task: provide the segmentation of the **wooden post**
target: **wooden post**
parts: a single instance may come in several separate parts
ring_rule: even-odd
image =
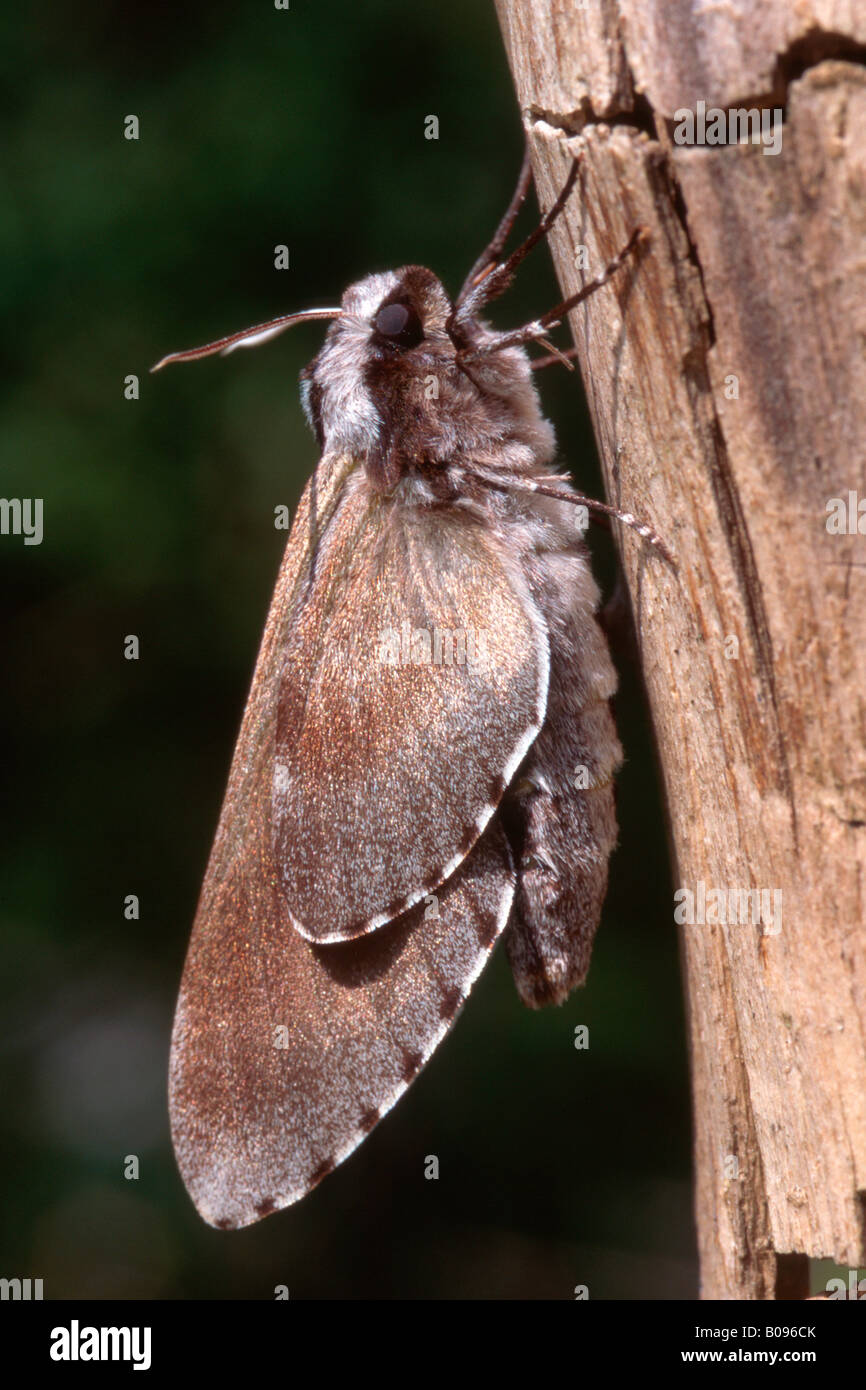
[[[575,153],[583,157],[583,184],[550,237],[564,292],[596,274],[640,223],[651,232],[645,251],[571,318],[611,501],[650,522],[675,552],[678,576],[628,532],[618,537],[634,607],[666,790],[681,898],[682,934],[694,1086],[696,1203],[704,1298],[805,1298],[810,1255],[853,1267],[866,1261],[866,399],[866,14],[841,5],[832,24],[782,0],[712,6],[693,0],[496,0],[518,97],[529,130],[541,204],[549,207]],[[764,143],[687,144],[683,107],[702,119],[731,132],[735,108],[764,110]],[[784,118],[773,136],[769,119],[776,108]]]

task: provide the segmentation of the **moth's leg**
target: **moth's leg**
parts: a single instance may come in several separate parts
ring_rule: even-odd
[[[546,721],[502,805],[502,819],[512,844],[518,879],[511,922],[504,938],[516,985],[523,1002],[532,1008],[564,1001],[585,976],[607,886],[608,861],[617,837],[613,777],[623,758],[609,705],[617,680],[596,615],[598,592],[583,555],[555,553],[536,557],[531,568],[531,584],[547,618],[551,641],[551,680]]]

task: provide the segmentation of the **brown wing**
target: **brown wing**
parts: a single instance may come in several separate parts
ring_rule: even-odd
[[[377,933],[337,945],[314,946],[294,930],[267,856],[267,795],[256,805],[248,853],[236,864],[194,929],[175,1021],[170,1079],[173,1142],[184,1181],[203,1219],[222,1228],[242,1227],[298,1200],[355,1149],[406,1089],[446,1033],[505,924],[514,890],[508,846],[498,823],[492,826],[438,896],[438,916],[426,920],[424,904]]]
[[[321,943],[343,941],[386,923],[447,880],[477,840],[545,718],[549,661],[546,627],[519,569],[504,552],[494,532],[461,507],[420,508],[377,496],[361,483],[345,493],[318,550],[314,578],[289,623],[279,699],[273,814],[275,859],[293,920],[304,937]]]
[[[310,526],[308,489],[281,569],[232,766],[229,784],[192,934],[175,1021],[170,1068],[170,1102],[173,1140],[183,1178],[203,1218],[218,1226],[243,1226],[299,1198],[352,1150],[409,1083],[444,1034],[505,923],[514,891],[508,844],[495,824],[438,896],[438,917],[427,915],[423,905],[375,935],[337,945],[316,946],[301,937],[292,924],[276,872],[271,821],[276,699],[281,677],[286,626],[304,588],[308,549],[302,542]],[[327,528],[352,468],[347,461],[324,459],[318,478],[317,521]]]

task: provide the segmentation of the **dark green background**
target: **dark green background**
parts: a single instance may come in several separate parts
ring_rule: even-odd
[[[2,536],[4,769],[7,793],[3,834],[2,1275],[43,1277],[46,1297],[269,1297],[279,1282],[295,1297],[558,1297],[586,1283],[593,1298],[689,1298],[697,1291],[691,1209],[688,1080],[664,827],[645,707],[628,653],[615,653],[624,684],[617,711],[628,760],[618,786],[622,836],[588,986],[560,1010],[534,1015],[519,1005],[501,952],[479,983],[454,1032],[404,1100],[354,1157],[299,1206],[238,1234],[212,1232],[195,1214],[173,1165],[164,1080],[174,996],[235,737],[285,535],[273,529],[273,506],[294,503],[317,455],[298,403],[297,374],[321,341],[322,326],[303,326],[261,350],[147,376],[157,357],[295,308],[331,303],[362,274],[412,261],[430,265],[453,292],[506,206],[522,153],[521,125],[491,5],[373,3],[194,3],[165,9],[126,0],[1,20],[2,495],[45,498],[45,539],[39,548]],[[554,368],[540,384],[566,460],[584,488],[600,488],[578,377]],[[558,298],[546,248],[539,249],[493,317],[503,327],[534,317]],[[609,538],[597,534],[598,571],[609,592],[615,572]],[[125,894],[141,896],[141,920],[123,920]],[[123,660],[125,634],[140,635],[141,660]],[[273,269],[274,244],[290,246],[291,270]],[[590,1051],[573,1049],[576,1024],[590,1025]],[[139,142],[122,138],[126,114],[140,116]],[[141,377],[141,400],[124,400],[126,374]],[[424,1181],[423,1159],[438,1154],[441,1180]],[[126,1154],[141,1158],[140,1180],[123,1180]],[[424,139],[425,115],[439,116],[440,140]]]

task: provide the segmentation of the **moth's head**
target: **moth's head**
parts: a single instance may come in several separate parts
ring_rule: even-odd
[[[541,415],[526,352],[521,346],[484,354],[498,337],[479,318],[459,315],[438,278],[425,267],[409,266],[367,277],[347,289],[320,351],[301,376],[304,409],[323,449],[350,454],[363,460],[373,484],[388,491],[406,474],[418,468],[433,469],[471,457],[477,464],[502,455],[503,447],[549,457],[553,450],[553,432]],[[472,364],[463,363],[471,350]]]
[[[372,487],[387,494],[406,478],[418,479],[421,497],[449,495],[455,469],[484,465],[507,471],[547,463],[556,448],[552,429],[541,414],[525,343],[542,340],[556,310],[511,333],[495,333],[478,315],[511,284],[515,268],[546,231],[563,206],[577,175],[576,160],[561,194],[536,231],[510,257],[504,258],[504,245],[532,178],[527,152],[513,200],[492,241],[473,266],[453,304],[438,278],[426,268],[412,265],[367,277],[346,289],[339,307],[316,309],[285,315],[191,350],[170,354],[153,368],[262,344],[296,323],[318,319],[331,320],[321,350],[300,377],[305,411],[323,450],[348,456],[363,464]]]
[[[448,355],[450,341],[445,327],[452,307],[440,280],[423,267],[414,266],[372,275],[350,286],[344,293],[339,313],[329,328],[322,349],[302,374],[302,398],[307,415],[322,447],[345,448],[363,456],[378,445],[382,427],[382,417],[399,393],[407,398],[425,375],[439,368]]]

